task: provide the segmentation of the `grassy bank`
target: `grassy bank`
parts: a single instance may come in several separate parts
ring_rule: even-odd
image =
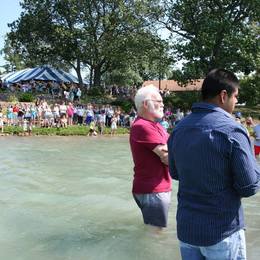
[[[239,111],[241,112],[243,117],[251,116],[252,117],[256,120],[258,120],[260,115],[260,106],[249,107],[243,106],[237,106],[235,109],[235,111]]]
[[[36,127],[32,129],[32,135],[36,135],[61,136],[85,136],[89,134],[89,127],[83,126],[69,126],[66,128],[44,128]],[[4,127],[4,135],[26,135],[27,133],[23,131],[22,127],[14,126],[6,126],[8,127]],[[125,128],[118,128],[116,132],[116,135],[121,134],[127,134],[129,133],[129,129]],[[111,129],[109,128],[105,128],[104,130],[104,134],[106,135],[111,133]]]

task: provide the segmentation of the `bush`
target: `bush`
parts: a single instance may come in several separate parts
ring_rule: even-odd
[[[112,100],[111,105],[116,106],[118,106],[122,108],[124,112],[125,111],[127,113],[129,113],[131,109],[134,105],[134,102],[130,99],[117,99],[113,101]]]
[[[34,96],[30,93],[24,93],[20,95],[19,98],[19,102],[33,102],[34,100]]]
[[[165,106],[172,106],[176,108],[179,108],[183,110],[191,109],[192,104],[199,101],[200,99],[200,92],[192,91],[194,92],[185,91],[184,92],[172,93],[171,95],[164,98],[164,102]]]
[[[76,126],[69,126],[66,128],[55,128],[57,127],[50,128],[46,128],[36,127],[32,129],[32,133],[33,135],[62,136],[87,136],[89,132],[89,127],[83,126],[78,126],[74,125]],[[5,127],[4,128],[4,133],[12,135],[22,135],[25,133],[24,132],[22,127],[14,126],[7,126]],[[119,127],[116,132],[116,134],[127,134],[129,133],[129,129]],[[111,128],[105,126],[104,130],[104,134],[110,134],[111,132]]]
[[[87,95],[88,94],[90,96],[102,96],[103,94],[103,89],[100,87],[91,87],[88,91]]]
[[[11,94],[7,96],[7,102],[16,103],[18,102],[18,99],[15,94]]]

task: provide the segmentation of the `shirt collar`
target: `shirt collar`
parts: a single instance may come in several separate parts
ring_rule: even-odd
[[[160,123],[157,121],[152,121],[143,117],[139,115],[138,114],[137,119],[139,118],[143,120],[148,121],[155,124]]]
[[[198,102],[200,103],[196,103],[192,105],[192,112],[197,112],[201,110],[208,111],[208,112],[212,111],[213,113],[213,111],[222,113],[228,117],[232,118],[233,119],[232,115],[220,107],[214,104],[205,102]]]

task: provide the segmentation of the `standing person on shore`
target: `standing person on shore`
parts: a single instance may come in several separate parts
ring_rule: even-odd
[[[64,118],[64,115],[67,119],[67,107],[64,101],[63,101],[59,107],[59,110],[60,118]]]
[[[105,126],[106,118],[105,110],[101,109],[100,112],[100,113],[97,118],[97,122],[98,130],[100,135],[103,135]]]
[[[83,118],[85,111],[82,105],[78,105],[77,110],[78,125],[83,125]]]
[[[117,119],[115,115],[113,115],[113,117],[111,119],[111,135],[115,135],[117,128]]]
[[[253,134],[255,139],[254,142],[254,148],[255,156],[258,157],[260,156],[260,123],[256,125],[253,130]],[[258,119],[260,120],[260,116]]]
[[[134,199],[141,210],[143,217],[144,223],[159,228],[167,227],[168,212],[171,198],[171,178],[168,169],[168,158],[167,145],[168,135],[158,121],[163,117],[163,109],[164,107],[162,98],[159,93],[158,89],[151,85],[139,89],[136,94],[135,99],[135,103],[138,115],[132,125],[130,132],[130,143],[134,164],[134,177],[132,190]]]
[[[74,107],[72,103],[70,102],[69,102],[67,107],[66,114],[67,114],[68,126],[72,126],[73,124],[73,123]]]
[[[4,120],[2,110],[2,108],[0,108],[0,125],[1,133],[5,132],[4,131]]]
[[[241,198],[254,195],[260,187],[260,172],[252,151],[250,140],[244,127],[237,123],[231,115],[237,102],[239,82],[235,75],[231,72],[223,69],[213,69],[206,77],[202,85],[201,93],[203,102],[192,105],[192,113],[180,122],[173,131],[168,141],[170,174],[174,179],[179,180],[177,216],[177,231],[182,259],[189,260],[213,259],[217,260],[246,259],[246,246],[244,230],[245,226]]]

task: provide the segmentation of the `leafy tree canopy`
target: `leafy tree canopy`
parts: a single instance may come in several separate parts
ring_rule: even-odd
[[[99,86],[102,75],[107,71],[111,71],[120,64],[122,60],[130,58],[130,54],[134,57],[140,58],[140,50],[143,51],[140,37],[150,37],[151,33],[147,28],[148,22],[143,14],[146,12],[146,5],[141,1],[113,0],[104,1],[98,0],[87,1],[83,0],[64,0],[60,1],[56,0],[25,0],[22,4],[24,11],[19,19],[10,25],[11,31],[8,36],[17,53],[22,54],[26,61],[26,64],[31,66],[44,63],[55,64],[60,64],[64,63],[74,67],[81,79],[80,70],[81,66],[88,66],[90,69],[90,80],[94,85]],[[139,36],[140,41],[133,46],[137,47],[133,50],[132,42]]]
[[[183,62],[182,72],[187,79],[202,78],[211,68],[222,67],[237,72],[242,72],[246,74],[256,70],[256,57],[260,47],[258,40],[257,27],[259,30],[259,24],[255,23],[260,19],[260,6],[258,0],[217,0],[213,1],[209,0],[178,0],[174,1],[168,0],[163,0],[159,6],[159,11],[154,11],[154,18],[166,27],[172,33],[173,47],[176,59]]]

